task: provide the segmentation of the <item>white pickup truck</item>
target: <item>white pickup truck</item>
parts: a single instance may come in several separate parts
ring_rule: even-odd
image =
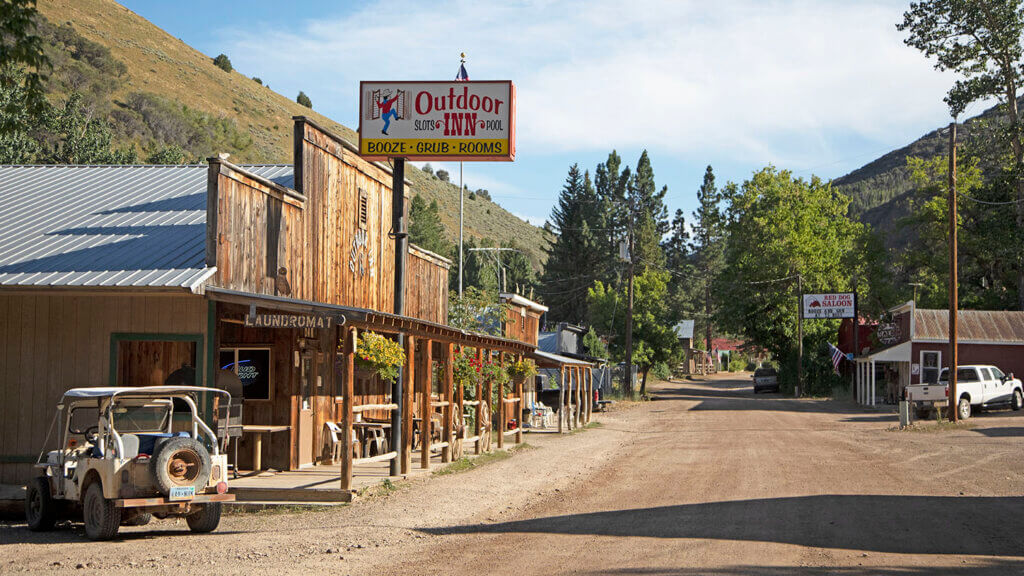
[[[960,419],[970,418],[973,409],[1001,406],[1008,406],[1015,410],[1020,410],[1024,405],[1024,389],[1020,380],[1013,377],[1013,374],[1006,375],[997,367],[990,365],[969,365],[957,367],[957,410]],[[943,368],[940,374],[938,383],[906,386],[906,400],[913,402],[918,418],[927,417],[933,405],[939,403],[944,404],[948,403],[948,368]]]

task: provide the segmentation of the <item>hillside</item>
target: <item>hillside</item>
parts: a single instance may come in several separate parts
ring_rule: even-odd
[[[244,163],[289,163],[292,159],[292,117],[305,114],[354,144],[357,140],[356,132],[235,71],[229,73],[215,66],[210,58],[112,0],[39,0],[38,11],[47,20],[45,28],[55,66],[50,89],[52,99],[59,99],[73,89],[84,93],[89,105],[110,120],[117,144],[133,146],[142,158],[172,143],[185,151],[187,160],[201,159],[222,152],[230,152],[233,161]],[[504,245],[514,242],[528,253],[538,270],[545,260],[546,232],[522,220],[492,202],[479,197],[466,203],[466,232],[470,237],[489,238]],[[406,173],[413,186],[413,193],[438,201],[449,237],[457,238],[458,188],[410,166]]]
[[[908,215],[913,189],[907,164],[907,157],[932,158],[947,154],[949,138],[945,125],[924,135],[908,145],[888,153],[833,181],[833,185],[851,197],[851,213],[881,233],[887,247],[898,250],[906,246],[911,239],[910,233],[900,225],[901,219]],[[981,140],[985,124],[997,119],[1000,112],[994,107],[958,125],[958,146],[962,152]]]

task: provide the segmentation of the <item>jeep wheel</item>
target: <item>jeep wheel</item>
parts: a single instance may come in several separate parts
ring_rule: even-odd
[[[94,482],[87,488],[83,503],[83,512],[86,534],[91,540],[109,540],[117,534],[121,521],[122,509],[115,506],[113,501],[107,500],[104,496],[100,482]]]
[[[29,529],[33,531],[47,531],[53,529],[56,521],[56,503],[52,498],[49,480],[44,475],[33,479],[26,485],[25,512]]]
[[[1021,410],[1024,405],[1024,397],[1020,389],[1014,391],[1011,402],[1011,408],[1015,411]]]
[[[150,464],[153,477],[158,488],[164,494],[168,496],[172,487],[180,487],[193,486],[197,494],[207,487],[211,472],[211,459],[205,448],[197,441],[191,438],[183,437],[175,437],[163,443],[152,459]]]
[[[959,419],[964,420],[970,418],[972,409],[970,401],[966,396],[960,398],[958,405],[958,413]]]
[[[222,506],[220,502],[204,504],[201,509],[193,513],[186,516],[186,521],[191,531],[197,533],[208,533],[214,531],[218,526],[221,518]]]

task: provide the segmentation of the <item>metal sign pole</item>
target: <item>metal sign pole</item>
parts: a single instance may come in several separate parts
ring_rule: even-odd
[[[404,186],[405,158],[394,158],[393,174],[392,236],[395,242],[394,308],[395,315],[404,315],[407,238],[407,231],[404,202]],[[400,367],[398,376],[392,383],[391,389],[392,401],[397,407],[391,414],[391,447],[401,455],[403,395],[404,367]],[[392,477],[400,474],[400,458],[395,457],[390,461],[389,472]],[[405,336],[399,332],[398,343],[405,350]]]

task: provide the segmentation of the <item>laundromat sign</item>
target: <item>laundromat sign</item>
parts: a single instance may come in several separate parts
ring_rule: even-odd
[[[515,89],[511,81],[375,82],[363,81],[360,85],[360,155],[369,160],[383,160],[401,157],[409,160],[466,161],[500,160],[511,161],[515,156]]]

